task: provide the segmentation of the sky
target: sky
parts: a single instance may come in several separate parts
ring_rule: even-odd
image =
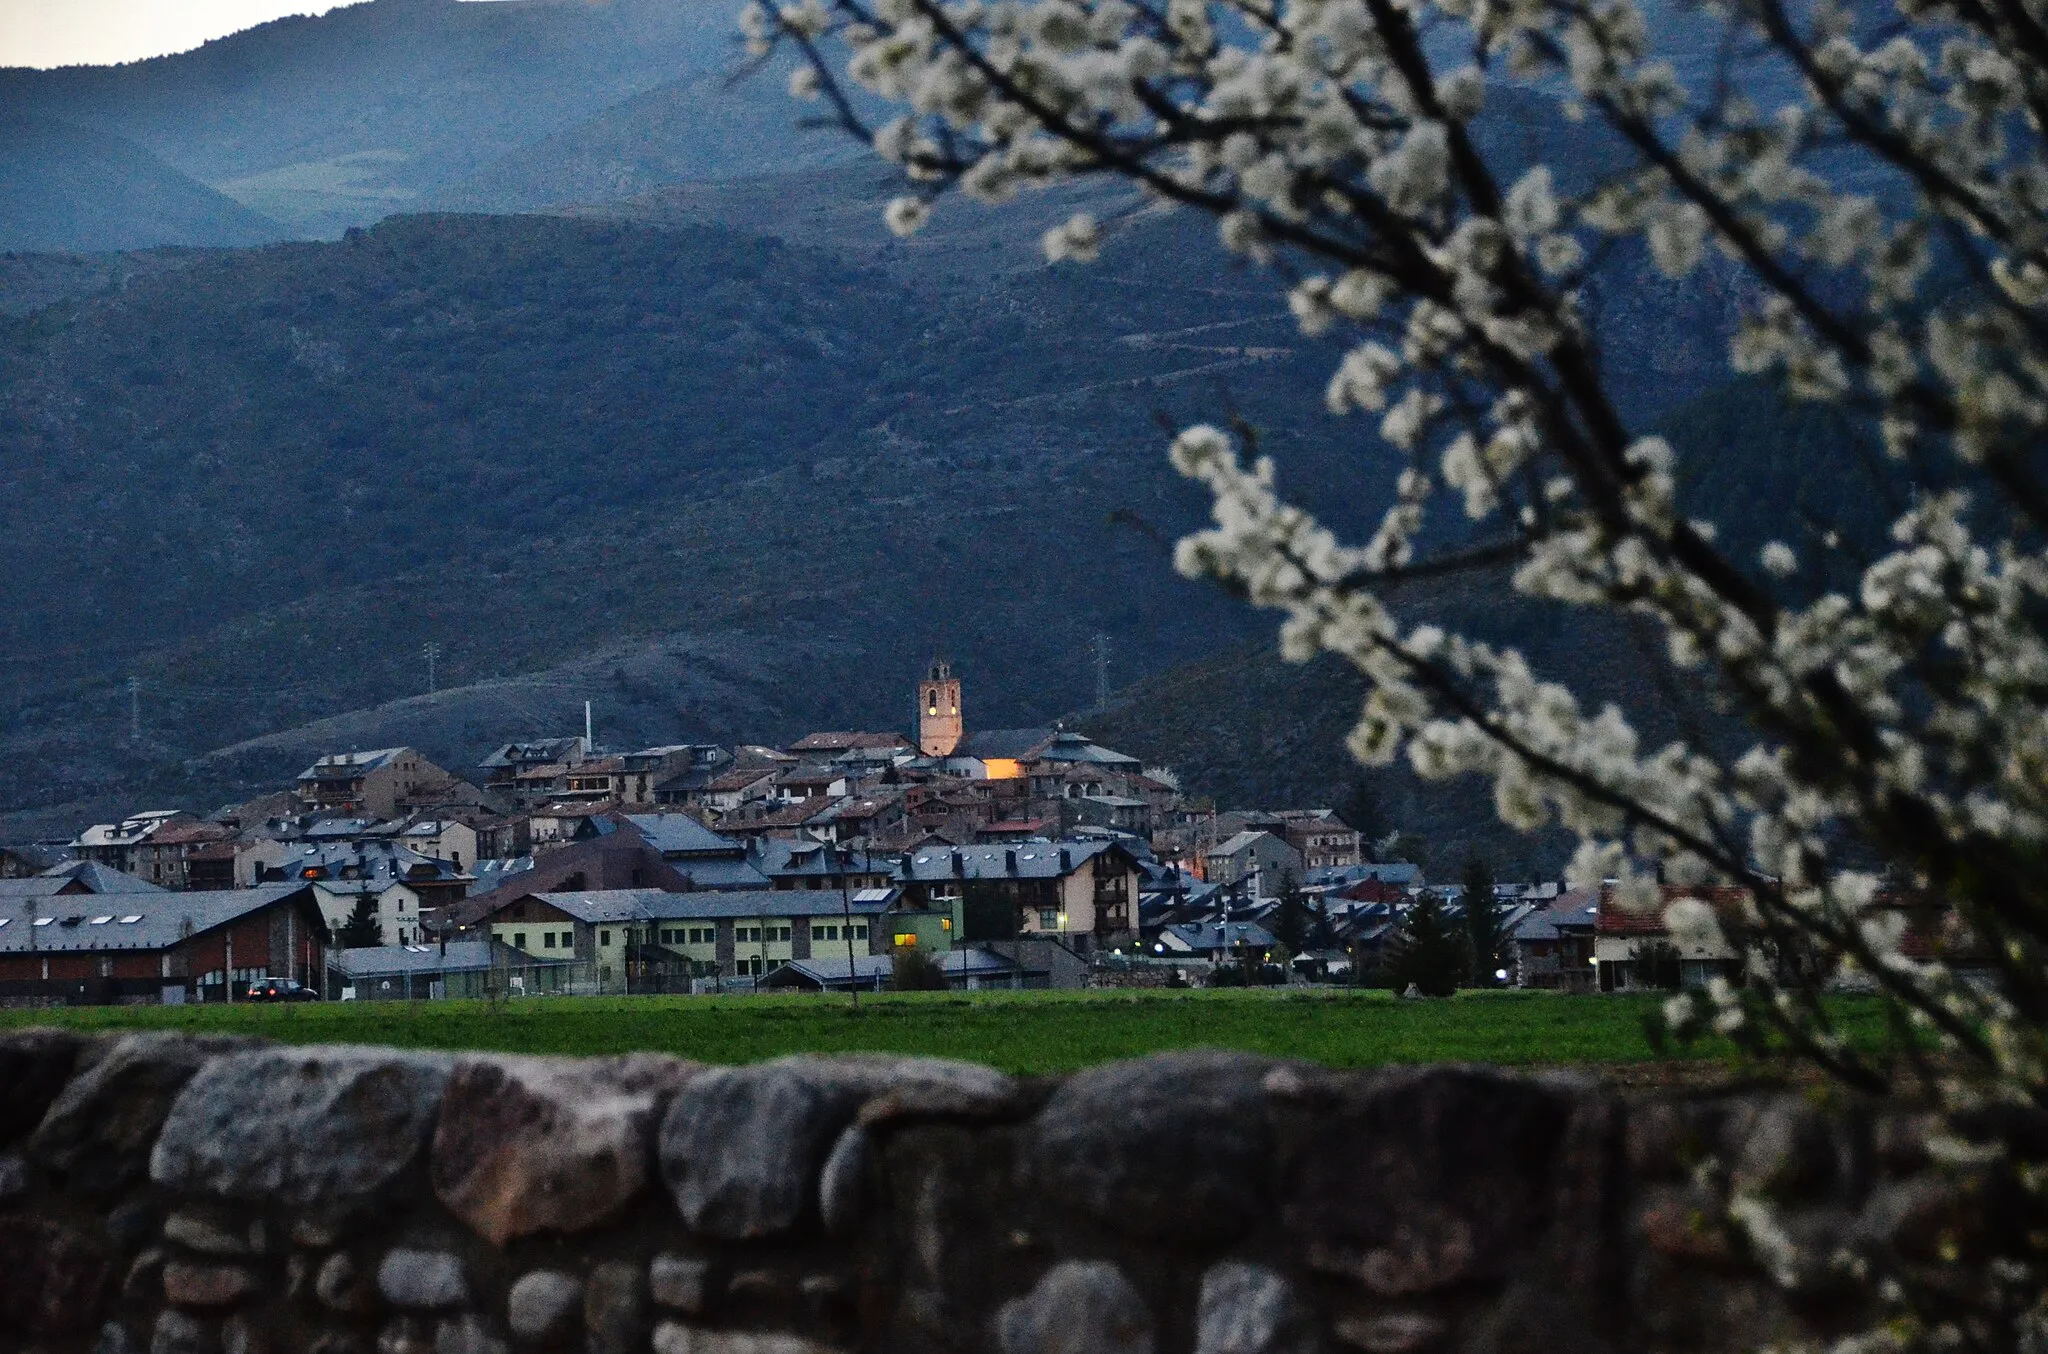
[[[0,66],[50,66],[121,63],[187,50],[205,42],[289,14],[320,14],[356,0],[0,0]]]

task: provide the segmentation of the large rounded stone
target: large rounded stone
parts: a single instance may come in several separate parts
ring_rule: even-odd
[[[648,1318],[646,1289],[641,1266],[623,1261],[610,1261],[597,1265],[590,1274],[584,1288],[585,1347],[588,1354],[634,1354],[646,1339]]]
[[[1143,1298],[1115,1265],[1100,1261],[1069,1261],[1048,1271],[1030,1293],[1005,1305],[997,1317],[998,1340],[1003,1354],[1152,1354],[1156,1342],[1153,1321]]]
[[[1508,1277],[1517,1267],[1534,1262],[1564,1210],[1559,1189],[1585,1183],[1566,1158],[1567,1133],[1583,1093],[1477,1069],[1429,1068],[1349,1077],[1338,1088],[1330,1111],[1318,1116],[1294,1154],[1281,1220],[1309,1266],[1386,1296],[1419,1294]],[[1596,1197],[1575,1200],[1571,1217],[1606,1208],[1609,1202]],[[1601,1179],[1618,1173],[1619,1160],[1590,1173]]]
[[[342,1046],[317,1049],[279,1049],[239,1054],[214,1061],[189,1083],[174,1105],[151,1158],[151,1175],[160,1185],[224,1198],[301,1206],[376,1195],[415,1160],[426,1142],[451,1063],[444,1056]]]
[[[1286,1277],[1266,1267],[1227,1261],[1211,1267],[1203,1276],[1198,1306],[1196,1354],[1314,1354],[1320,1342],[1314,1313],[1300,1300]]]
[[[214,1354],[219,1346],[209,1326],[183,1312],[168,1309],[159,1314],[152,1332],[149,1354]]]
[[[696,1079],[673,1098],[659,1135],[662,1173],[686,1224],[700,1234],[730,1241],[762,1237],[793,1228],[811,1209],[816,1176],[837,1131],[851,1115],[854,1106],[789,1067],[761,1066],[713,1070]]]
[[[513,1283],[507,1296],[507,1325],[515,1339],[529,1343],[547,1344],[561,1341],[571,1333],[582,1302],[582,1284],[574,1275],[562,1271],[542,1270],[528,1273]]]
[[[258,1046],[255,1040],[222,1038],[193,1039],[175,1035],[141,1034],[122,1037],[88,1070],[72,1080],[53,1101],[29,1141],[29,1155],[37,1163],[64,1176],[71,1187],[89,1193],[113,1193],[139,1180],[148,1169],[151,1147],[181,1091],[210,1058]]]
[[[1237,1053],[1193,1052],[1096,1067],[1071,1078],[1047,1102],[1033,1122],[1025,1163],[1031,1185],[1045,1198],[1084,1211],[1105,1225],[1146,1238],[1219,1239],[1239,1232],[1271,1205],[1272,1137],[1263,1082],[1270,1062]]]
[[[470,1060],[457,1065],[444,1097],[430,1155],[434,1191],[448,1208],[494,1245],[543,1231],[577,1232],[597,1225],[623,1208],[648,1182],[654,1116],[659,1097],[686,1084],[699,1068],[681,1060],[644,1056],[598,1063],[551,1059]]]
[[[54,1221],[27,1217],[0,1218],[0,1329],[39,1335],[65,1335],[89,1329],[98,1321],[112,1272],[110,1258],[84,1236]]]
[[[377,1289],[386,1302],[397,1308],[417,1310],[445,1310],[462,1306],[468,1302],[469,1290],[460,1258],[450,1252],[396,1248],[386,1254],[379,1266],[376,1278]]]
[[[34,1028],[0,1034],[0,1086],[8,1089],[5,1097],[0,1097],[0,1146],[11,1142],[37,1125],[75,1070],[82,1041],[76,1034],[58,1029]]]

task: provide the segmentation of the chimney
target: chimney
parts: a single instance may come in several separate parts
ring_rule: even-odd
[[[1005,870],[1007,875],[1013,876],[1017,875],[1017,852],[1013,849],[1006,849],[1005,854]]]
[[[965,874],[964,859],[960,851],[955,849],[951,851],[951,865],[953,875],[957,878],[964,878]]]
[[[1062,874],[1070,873],[1073,867],[1070,848],[1062,847],[1059,852],[1059,867]]]

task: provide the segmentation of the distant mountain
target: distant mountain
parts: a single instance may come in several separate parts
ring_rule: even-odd
[[[434,193],[433,206],[454,210],[505,212],[617,201],[681,183],[760,174],[771,167],[780,175],[853,159],[862,149],[837,129],[800,130],[801,106],[790,99],[774,72],[764,72],[736,83],[719,74],[693,74],[634,96],[581,123],[511,151],[470,177]]]
[[[524,0],[375,0],[311,18],[280,19],[177,55],[115,67],[0,71],[0,107],[129,139],[176,169],[305,236],[328,237],[422,203],[513,155],[662,86],[672,87],[655,123],[686,136],[691,172],[760,171],[794,163],[795,118],[728,113],[727,109],[788,102],[774,73],[726,100],[720,78],[739,63],[733,6],[725,0]],[[45,231],[56,247],[87,249],[84,239]],[[635,103],[614,118],[626,143]]]
[[[47,118],[0,112],[0,251],[118,251],[165,245],[247,245],[284,238],[280,225],[176,170],[137,145],[118,136]]]

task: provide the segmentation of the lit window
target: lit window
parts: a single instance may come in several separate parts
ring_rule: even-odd
[[[916,947],[917,937],[914,932],[903,932],[894,934],[893,941],[894,945],[900,948]]]
[[[952,918],[941,918],[941,924],[942,930],[949,932],[952,928]]]

